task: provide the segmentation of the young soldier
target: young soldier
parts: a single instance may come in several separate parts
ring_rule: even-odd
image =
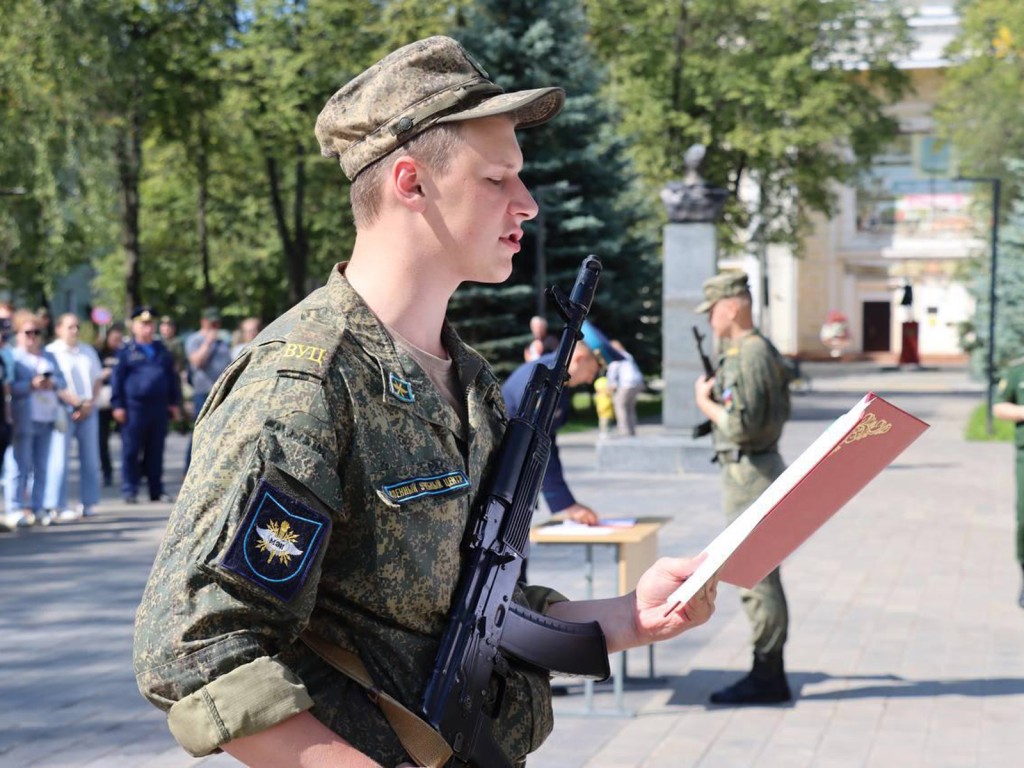
[[[1009,363],[1007,370],[999,383],[993,411],[993,416],[1015,423],[1014,438],[1016,460],[1016,556],[1019,563],[1024,570],[1024,358],[1020,358]],[[1018,597],[1018,605],[1024,609],[1024,587]]]
[[[251,766],[394,766],[410,759],[380,708],[390,696],[415,713],[429,678],[460,570],[460,544],[470,510],[507,422],[497,381],[482,357],[464,345],[445,319],[448,299],[462,281],[500,282],[509,276],[525,223],[538,209],[518,175],[524,162],[513,130],[542,123],[558,113],[565,95],[556,87],[504,94],[454,40],[437,36],[397,50],[339,90],[321,112],[315,129],[324,155],[336,157],[349,178],[357,235],[350,261],[335,268],[327,283],[265,329],[218,380],[196,425],[194,457],[136,618],[135,668],[142,693],[168,713],[170,729],[187,751],[200,756],[221,748]],[[599,620],[612,652],[669,637],[704,622],[713,610],[714,586],[679,612],[665,616],[664,600],[697,566],[691,559],[662,559],[628,597],[573,604],[545,589],[529,588],[516,599],[566,621]],[[552,724],[547,674],[513,666],[493,732],[511,761],[520,761],[543,741]],[[373,682],[372,698],[349,676],[322,660],[352,652]]]
[[[722,474],[724,509],[730,522],[749,506],[786,468],[777,448],[783,427],[790,414],[788,379],[780,353],[753,326],[750,294],[745,273],[731,270],[712,277],[703,284],[704,300],[695,311],[709,314],[709,324],[719,343],[721,357],[715,378],[700,377],[695,384],[696,404],[713,424],[713,442]],[[712,694],[710,700],[717,704],[777,703],[791,700],[783,663],[783,649],[788,633],[788,610],[778,567],[752,590],[740,589],[741,600],[753,628],[754,659],[751,672],[736,683]]]

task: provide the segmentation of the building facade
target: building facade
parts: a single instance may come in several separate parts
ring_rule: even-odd
[[[799,258],[786,248],[769,248],[765,258],[768,281],[762,280],[760,259],[750,256],[731,263],[751,272],[757,315],[781,351],[806,357],[828,356],[833,348],[822,341],[822,328],[829,319],[846,318],[845,342],[835,347],[844,355],[876,354],[894,361],[915,362],[921,358],[944,359],[963,357],[959,336],[963,324],[973,318],[974,304],[962,277],[966,260],[987,252],[988,188],[956,180],[955,157],[949,145],[937,138],[933,110],[938,101],[947,63],[942,52],[958,31],[959,21],[952,2],[908,3],[917,48],[909,59],[900,63],[912,78],[908,96],[890,109],[900,123],[900,135],[857,185],[838,189],[838,214],[829,220],[819,219]]]

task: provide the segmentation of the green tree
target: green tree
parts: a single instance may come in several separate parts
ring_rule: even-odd
[[[507,90],[556,85],[564,87],[568,95],[564,111],[551,123],[519,133],[526,163],[521,177],[544,210],[545,283],[570,289],[583,259],[591,252],[601,258],[605,268],[590,317],[609,334],[620,338],[650,372],[659,356],[660,270],[657,247],[651,234],[652,204],[639,197],[624,141],[614,133],[619,116],[601,95],[604,74],[587,41],[587,21],[579,0],[482,0],[466,12],[466,25],[453,33],[481,62],[494,80]],[[538,228],[536,219],[527,231],[510,280],[502,286],[469,286],[457,292],[452,312],[460,330],[503,373],[522,361],[521,350],[529,340],[528,319],[536,310]],[[562,325],[549,301],[546,308],[554,329]]]
[[[0,193],[0,282],[0,289],[32,305],[44,301],[57,278],[107,248],[114,234],[109,215],[113,179],[108,168],[93,161],[103,135],[84,107],[82,96],[90,81],[80,64],[89,59],[72,27],[64,23],[61,4],[35,0],[11,0],[0,15]]]
[[[962,171],[968,175],[998,177],[1004,179],[1004,199],[1008,203],[1020,195],[1020,179],[1007,172],[1010,159],[1024,157],[1024,122],[1020,114],[1020,105],[1024,97],[1024,4],[1013,0],[972,0],[960,3],[961,20],[959,34],[947,51],[954,65],[948,68],[936,116],[942,129],[956,149]]]
[[[623,105],[625,131],[638,139],[633,146],[638,168],[654,190],[684,175],[683,152],[694,142],[709,147],[702,173],[712,183],[732,191],[723,219],[723,246],[733,247],[752,217],[737,196],[741,183],[751,182],[760,190],[759,219],[763,241],[799,245],[814,211],[828,216],[834,212],[834,185],[852,181],[895,133],[897,124],[883,108],[902,93],[907,81],[895,63],[910,47],[907,25],[894,0],[866,3],[861,0],[674,0],[654,4],[640,0],[586,0],[595,44],[612,75],[609,93]]]
[[[996,374],[1011,361],[1024,356],[1024,200],[1018,195],[1011,203],[998,233],[996,284],[995,344],[993,350],[993,367]],[[972,371],[980,378],[986,379],[989,343],[991,276],[991,249],[987,248],[968,264],[967,286],[977,302],[973,321],[967,332]],[[1024,160],[1007,160],[1006,168],[1014,187],[1019,189],[1024,176]],[[978,203],[986,207],[986,213],[991,212],[991,198]]]

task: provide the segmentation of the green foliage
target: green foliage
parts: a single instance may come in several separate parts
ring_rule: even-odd
[[[28,0],[10,0],[0,15],[0,191],[6,193],[0,196],[0,290],[35,305],[51,290],[55,280],[77,265],[85,262],[112,240],[114,229],[109,215],[111,170],[91,160],[101,140],[100,132],[85,110],[81,87],[86,78],[76,57],[76,38],[71,28],[63,22],[62,9],[67,4]]]
[[[969,441],[983,441],[1014,442],[1014,425],[1010,422],[999,419],[992,419],[992,435],[987,432],[986,403],[981,403],[971,413],[965,429],[965,439]]]
[[[948,69],[939,106],[935,113],[941,127],[957,148],[961,167],[965,175],[1002,177],[1006,182],[1004,200],[1011,201],[1019,195],[1021,178],[1008,178],[1007,164],[1010,159],[1024,157],[1024,122],[1020,114],[1020,105],[1024,97],[1024,5],[1017,0],[972,0],[960,3],[961,21],[960,32],[947,52],[956,65]]]
[[[600,93],[605,73],[587,41],[587,22],[579,0],[482,0],[466,11],[466,25],[453,33],[506,90],[555,85],[563,86],[568,96],[564,111],[551,123],[519,133],[525,159],[523,180],[543,207],[545,285],[559,285],[568,292],[586,255],[597,254],[605,268],[591,314],[594,323],[629,347],[648,371],[653,371],[660,356],[660,261],[651,222],[652,202],[643,200],[627,158],[626,143],[614,133],[619,117]],[[451,313],[461,333],[484,351],[502,374],[521,362],[530,316],[536,313],[538,222],[528,224],[521,255],[516,259],[511,279],[503,286],[475,286],[457,292]],[[549,300],[545,309],[554,331],[562,325]]]
[[[1024,356],[1024,199],[1019,198],[1011,202],[1011,206],[999,228],[997,249],[994,366],[996,372],[1000,371],[1011,361]],[[989,341],[991,274],[991,250],[987,250],[971,261],[967,286],[977,303],[969,334],[969,344],[965,347],[971,352],[971,369],[983,379],[987,364]],[[1010,160],[1006,165],[1011,179],[1020,179],[1024,174],[1024,162]]]
[[[896,122],[884,114],[884,106],[902,93],[907,81],[894,62],[910,46],[907,25],[894,1],[865,3],[860,0],[676,0],[651,4],[645,0],[586,0],[594,42],[613,76],[608,92],[624,106],[624,130],[637,138],[633,154],[646,182],[655,190],[684,175],[683,152],[698,141],[709,148],[702,173],[709,182],[733,193],[725,210],[722,230],[724,247],[735,247],[753,212],[744,209],[736,196],[742,182],[751,181],[762,191],[757,221],[764,225],[760,234],[768,242],[785,242],[797,247],[808,228],[810,212],[834,213],[834,183],[852,181],[895,132]]]

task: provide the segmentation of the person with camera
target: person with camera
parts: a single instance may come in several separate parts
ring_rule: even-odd
[[[52,354],[43,349],[43,322],[38,316],[25,309],[14,314],[13,325],[16,341],[12,356],[14,363],[14,376],[11,386],[11,402],[13,462],[5,471],[5,521],[8,527],[51,524],[52,519],[44,508],[47,466],[52,435],[62,414],[60,403],[74,404],[56,360]],[[31,496],[27,495],[31,480]]]

